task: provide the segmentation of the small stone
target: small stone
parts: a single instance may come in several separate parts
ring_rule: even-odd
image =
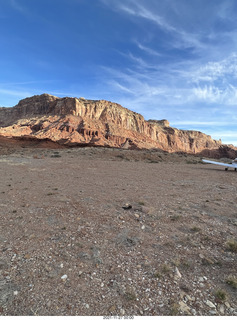
[[[218,314],[217,313],[215,310],[211,310],[210,309],[209,314],[214,315]]]
[[[141,229],[144,230],[145,229],[145,225],[142,225]]]
[[[205,304],[211,308],[216,308],[216,306],[209,300],[208,300],[204,303],[207,303]]]
[[[196,314],[196,310],[195,309],[191,309],[191,313],[195,316]]]
[[[0,260],[0,271],[2,269],[6,269],[7,268],[7,264],[6,263],[4,260]]]
[[[81,270],[80,272],[79,270],[78,275],[81,276],[83,272]]]
[[[199,277],[198,279],[200,282],[204,282],[204,278],[203,277]]]
[[[127,203],[121,207],[125,210],[128,210],[132,208],[132,205],[128,203]]]
[[[65,281],[66,280],[68,276],[66,274],[62,276],[61,279]]]
[[[182,277],[182,276],[178,268],[176,266],[175,268],[175,272],[174,270],[175,274],[175,278],[177,279]]]
[[[227,302],[225,302],[225,306],[228,308],[230,308],[231,307],[229,303]]]
[[[138,219],[141,217],[137,214],[134,214],[134,216]]]
[[[89,304],[86,304],[85,306],[88,310],[89,308]]]
[[[125,315],[125,310],[123,309],[120,310],[121,315]]]
[[[62,267],[64,266],[62,262],[60,265],[60,268],[64,268]]]
[[[190,314],[190,307],[188,307],[188,305],[182,301],[180,301],[179,304],[179,308],[181,312],[185,313]]]
[[[109,310],[110,313],[114,313],[116,310],[116,306],[114,305],[110,307]]]
[[[104,287],[104,283],[101,283],[101,287]]]
[[[15,296],[18,295],[18,291],[14,291],[13,293]]]
[[[223,303],[222,306],[221,304],[219,310],[221,314],[224,314],[225,310]]]
[[[205,265],[213,265],[214,263],[215,262],[211,259],[207,257],[203,257],[205,258],[202,258],[202,264]]]

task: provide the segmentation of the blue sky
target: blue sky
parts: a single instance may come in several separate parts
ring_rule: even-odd
[[[169,119],[171,126],[183,129],[198,130],[209,134],[216,139],[221,138],[224,143],[231,143],[237,145],[237,0],[231,0],[39,0],[0,0],[0,59],[0,106],[12,106],[25,97],[46,92],[61,97],[65,96],[84,97],[90,99],[104,99],[120,103],[125,107],[142,114],[147,119]]]

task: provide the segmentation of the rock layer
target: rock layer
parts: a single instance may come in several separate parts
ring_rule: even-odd
[[[69,146],[78,145],[105,146],[125,148],[129,149],[138,148],[158,148],[170,152],[184,152],[196,154],[208,150],[218,150],[223,146],[220,140],[213,140],[209,135],[196,131],[179,130],[175,128],[170,127],[168,120],[150,120],[146,121],[143,116],[125,108],[118,104],[104,100],[87,100],[83,98],[60,98],[47,94],[43,94],[21,100],[15,107],[9,108],[0,108],[0,135],[8,137],[33,137],[36,139],[48,139],[55,142]]]

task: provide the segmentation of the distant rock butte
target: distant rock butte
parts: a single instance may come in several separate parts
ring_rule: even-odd
[[[146,121],[143,116],[125,108],[118,104],[104,100],[88,100],[84,98],[69,98],[71,97],[60,98],[47,94],[43,94],[27,98],[22,100],[15,106],[11,108],[0,108],[0,135],[7,137],[15,137],[39,139],[46,139],[63,145],[72,146],[101,146],[116,147],[130,149],[147,149],[156,148],[171,152],[182,152],[195,154],[205,152],[209,156],[222,157],[220,156],[235,157],[237,149],[231,146],[226,146],[222,145],[221,141],[213,140],[209,135],[196,131],[179,130],[175,128],[170,127],[168,120],[150,120]]]

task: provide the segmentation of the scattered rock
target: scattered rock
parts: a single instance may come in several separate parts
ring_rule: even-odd
[[[114,313],[116,311],[116,307],[117,306],[113,305],[109,308],[109,312],[112,313]]]
[[[123,309],[121,309],[120,312],[123,317],[125,314],[125,310]],[[141,313],[141,312],[140,311],[140,313]],[[143,312],[142,313],[143,315]]]
[[[5,280],[0,280],[0,306],[2,306],[13,301],[14,297],[14,292],[16,292],[17,287],[10,282],[6,282]]]
[[[221,306],[220,304],[219,311],[222,315],[223,314],[225,313],[225,309],[223,303]]]
[[[0,270],[6,269],[7,268],[7,264],[6,261],[2,260],[0,260]]]
[[[127,210],[132,209],[132,205],[128,203],[127,203],[121,207],[125,210]]]
[[[182,301],[180,301],[179,304],[179,308],[182,313],[185,313],[190,315],[191,313],[190,312],[190,308],[187,304]]]
[[[205,302],[207,306],[209,306],[211,308],[216,308],[216,307],[210,300],[206,300]]]
[[[61,279],[65,281],[68,277],[66,274],[62,276],[61,275]]]
[[[207,257],[203,257],[202,260],[202,264],[205,265],[212,265],[216,262],[215,261]]]
[[[195,309],[191,309],[192,316],[193,314],[195,316],[197,313]]]
[[[178,268],[176,267],[175,266],[174,276],[176,279],[180,279],[182,276]]]
[[[218,314],[217,313],[216,310],[211,310],[210,309],[209,314],[214,315]]]

